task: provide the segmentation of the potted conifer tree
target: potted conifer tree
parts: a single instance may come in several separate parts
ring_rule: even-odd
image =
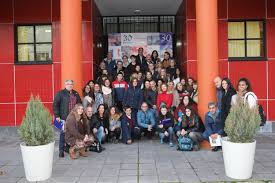
[[[249,179],[252,175],[253,168],[254,162],[254,158],[256,147],[256,142],[255,137],[260,125],[261,120],[258,111],[257,107],[251,109],[248,104],[238,100],[237,104],[232,106],[229,114],[225,122],[225,131],[227,136],[222,139],[223,156],[226,175],[231,178],[238,179]]]
[[[42,103],[38,95],[34,98],[31,94],[30,100],[27,105],[26,112],[21,125],[18,131],[20,137],[23,141],[20,145],[21,149],[26,178],[29,181],[42,181],[47,179],[51,177],[52,171],[53,158],[54,148],[54,132],[52,124],[52,117],[50,113],[46,107]]]

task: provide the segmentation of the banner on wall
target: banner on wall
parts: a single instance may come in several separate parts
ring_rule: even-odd
[[[153,50],[157,50],[161,59],[163,59],[163,55],[167,50],[173,57],[173,50],[172,33],[168,32],[169,33],[117,33],[109,34],[108,37],[108,50],[113,52],[113,58],[116,59],[122,59],[123,54],[124,55],[128,55],[126,56],[130,57],[130,55],[137,55],[138,53],[138,48],[142,47],[144,50],[144,56],[148,55],[146,54],[151,54]]]

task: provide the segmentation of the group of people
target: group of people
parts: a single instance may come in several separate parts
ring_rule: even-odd
[[[127,55],[123,55],[122,60],[113,60],[112,52],[108,52],[107,56],[100,64],[96,74],[96,80],[90,80],[83,88],[82,99],[77,91],[73,90],[73,81],[69,80],[65,81],[65,88],[57,93],[54,99],[53,105],[53,109],[56,120],[61,122],[65,120],[65,129],[60,133],[59,152],[59,157],[64,157],[64,151],[68,151],[72,159],[77,158],[77,153],[81,156],[87,156],[87,149],[91,150],[91,145],[97,143],[97,148],[104,150],[102,144],[106,142],[132,144],[135,140],[139,140],[142,136],[146,136],[150,139],[157,135],[159,136],[161,144],[168,143],[170,147],[174,147],[174,139],[186,136],[192,139],[194,145],[193,150],[199,150],[199,145],[202,140],[209,140],[209,136],[214,139],[219,135],[224,136],[224,123],[232,105],[236,104],[239,97],[253,107],[257,104],[257,96],[252,92],[250,82],[245,78],[241,78],[237,85],[237,92],[228,78],[215,77],[213,81],[217,89],[217,102],[210,101],[208,105],[209,111],[204,115],[204,124],[197,112],[197,105],[199,101],[198,94],[198,83],[192,78],[183,78],[180,70],[175,60],[171,58],[169,52],[165,52],[163,61],[160,59],[156,50],[145,56],[143,54],[143,48],[138,48],[138,55],[131,55],[129,60]],[[216,151],[220,148],[216,147],[211,150]]]

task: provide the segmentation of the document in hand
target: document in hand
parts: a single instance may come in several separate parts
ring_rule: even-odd
[[[209,140],[211,147],[221,146],[221,137],[219,134],[216,139],[212,139],[210,135],[209,138]]]

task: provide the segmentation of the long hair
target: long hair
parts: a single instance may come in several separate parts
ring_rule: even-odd
[[[222,79],[222,83],[224,80],[228,85],[228,90],[234,90],[234,88],[232,84],[232,83],[229,78],[226,77]],[[225,91],[225,90],[222,86],[222,90]]]
[[[245,89],[249,92],[252,91],[252,87],[248,79],[246,78],[240,78],[237,85],[237,90],[238,88],[238,86],[240,82],[245,82],[247,86],[247,89]]]
[[[69,114],[68,116],[74,115],[73,116],[75,117],[76,121],[80,121],[81,117],[84,121],[85,120],[87,119],[87,117],[85,113],[83,109],[83,112],[80,116],[77,111],[79,107],[83,107],[83,105],[79,103],[77,104],[76,104]]]
[[[193,107],[188,105],[185,110],[188,109],[191,111],[190,117],[189,118],[186,114],[186,110],[184,113],[185,113],[183,121],[187,121],[187,119],[190,123],[190,126],[194,126],[195,124],[195,119],[197,115],[197,114],[193,108]]]

